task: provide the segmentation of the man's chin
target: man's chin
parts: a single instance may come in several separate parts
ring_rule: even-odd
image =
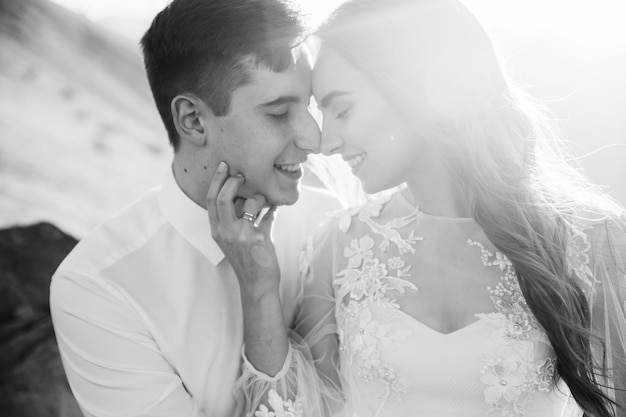
[[[285,189],[276,189],[254,190],[245,188],[241,188],[237,196],[238,199],[246,199],[251,198],[255,195],[260,195],[264,197],[266,201],[266,207],[275,206],[286,206],[295,204],[300,197],[299,186],[294,186],[293,188]]]
[[[295,204],[299,198],[299,192],[296,188],[294,191],[288,194],[284,194],[277,196],[272,196],[271,198],[267,198],[269,205],[274,206],[287,206]]]

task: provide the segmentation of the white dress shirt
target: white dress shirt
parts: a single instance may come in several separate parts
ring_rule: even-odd
[[[214,417],[237,416],[242,411],[241,396],[233,390],[233,384],[240,374],[243,325],[239,288],[235,274],[211,235],[207,213],[180,190],[172,174],[168,173],[162,187],[150,191],[139,200],[99,226],[82,240],[58,268],[51,282],[50,308],[63,363],[72,390],[85,416],[104,417],[131,416],[199,416]],[[281,289],[286,323],[291,323],[297,302],[296,276],[298,256],[308,227],[314,225],[320,217],[305,206],[298,205],[287,208],[282,224],[280,213],[274,229],[274,239],[282,272]]]

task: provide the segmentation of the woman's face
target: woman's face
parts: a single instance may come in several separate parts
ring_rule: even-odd
[[[365,192],[374,193],[402,184],[419,171],[420,160],[424,159],[425,141],[413,132],[408,123],[365,75],[354,67],[332,48],[322,47],[313,72],[313,94],[323,116],[321,149],[324,154],[340,154],[352,169],[352,173],[360,179]]]

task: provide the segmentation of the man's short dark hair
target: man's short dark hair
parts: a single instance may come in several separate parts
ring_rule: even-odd
[[[192,93],[201,98],[218,117],[229,113],[232,91],[249,82],[250,58],[253,65],[266,67],[274,72],[283,72],[293,61],[291,49],[302,41],[304,31],[299,14],[292,4],[284,0],[174,0],[155,17],[150,27],[141,40],[141,44],[148,81],[158,110],[167,130],[171,145],[177,150],[179,138],[174,125],[170,106],[174,96],[183,93]]]

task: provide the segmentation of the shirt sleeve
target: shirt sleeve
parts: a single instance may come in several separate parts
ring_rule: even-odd
[[[289,351],[282,369],[273,378],[256,370],[243,354],[242,375],[237,384],[242,390],[246,399],[246,410],[245,415],[258,417],[292,415],[306,417],[338,415],[342,411],[343,400],[338,370],[338,339],[334,313],[335,303],[332,287],[332,246],[330,237],[333,233],[333,226],[329,224],[314,238],[310,239],[300,261],[300,278],[299,307],[294,329],[289,332]]]
[[[185,389],[179,376],[162,353],[138,314],[117,290],[98,278],[67,271],[58,271],[53,278],[51,286],[50,305],[52,319],[63,364],[71,389],[84,415],[88,417],[147,416],[159,417],[172,416],[205,416]]]

